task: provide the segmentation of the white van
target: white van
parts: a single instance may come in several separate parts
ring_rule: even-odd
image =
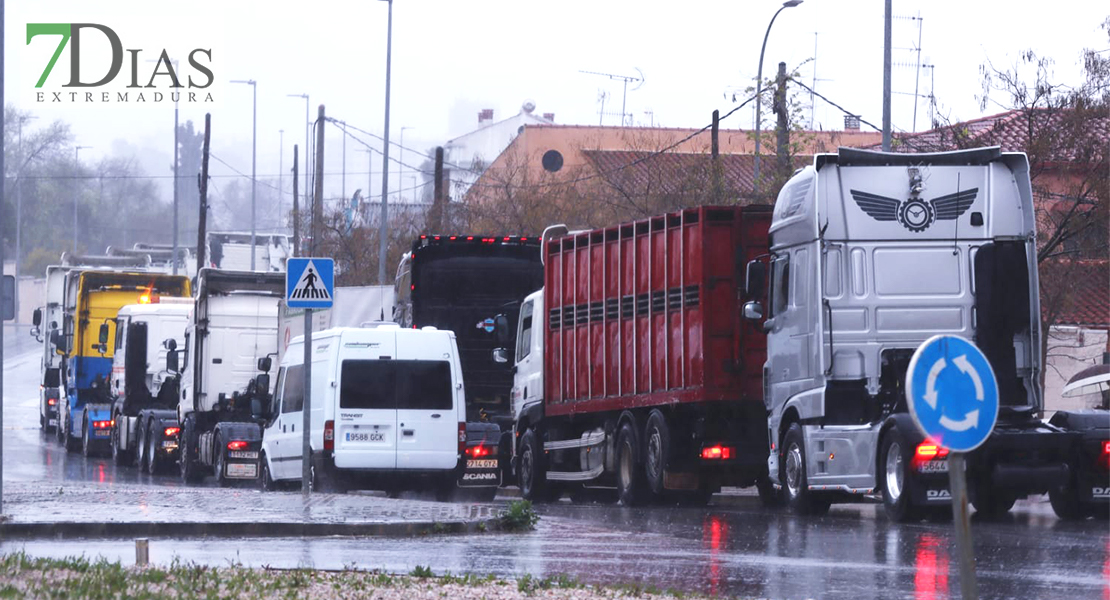
[[[312,334],[311,436],[313,485],[317,489],[375,488],[382,489],[434,489],[440,496],[449,494],[458,482],[460,459],[466,447],[465,397],[455,333],[432,328],[404,329],[390,322],[362,328],[332,328]],[[295,482],[301,478],[303,434],[304,338],[300,335],[290,343],[279,369],[276,390],[263,436],[262,486],[271,490],[276,482]]]

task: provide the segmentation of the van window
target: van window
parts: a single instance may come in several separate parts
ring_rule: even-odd
[[[451,379],[451,364],[446,361],[370,360],[344,360],[341,369],[340,407],[354,409],[401,409],[450,410],[453,406]]]
[[[533,316],[533,302],[526,302],[521,309],[520,320],[520,334],[517,341],[516,363],[520,361],[530,353]]]
[[[303,409],[304,391],[304,369],[303,365],[293,365],[286,369],[282,390],[281,413],[299,412]]]

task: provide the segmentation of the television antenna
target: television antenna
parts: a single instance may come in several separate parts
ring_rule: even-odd
[[[625,119],[631,117],[626,111],[626,101],[629,82],[634,82],[638,84],[633,89],[634,92],[640,88],[645,80],[642,72],[639,68],[635,68],[639,75],[639,77],[607,73],[596,72],[584,70],[579,70],[580,73],[600,76],[623,82],[622,106],[621,115],[621,124],[625,126]]]

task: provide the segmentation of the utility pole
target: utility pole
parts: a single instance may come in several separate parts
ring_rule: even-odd
[[[721,183],[721,169],[719,151],[719,110],[714,110],[712,114],[711,141],[711,163],[713,182],[713,192],[714,202],[720,203],[722,194]]]
[[[777,148],[779,172],[785,177],[792,171],[788,154],[789,136],[787,102],[786,93],[786,62],[780,62],[778,66],[777,85],[774,101],[775,111],[777,115]]]
[[[300,221],[298,191],[298,146],[295,144],[293,148],[293,209],[292,213],[293,229],[293,256],[300,256],[299,250],[300,246]]]
[[[437,147],[435,153],[433,206],[429,212],[427,221],[425,225],[428,233],[432,234],[440,232],[442,227],[443,213],[445,208],[445,204],[443,179],[444,171],[443,167],[444,155],[444,151],[442,147]]]
[[[316,126],[317,141],[316,139],[315,176],[314,181],[315,185],[312,212],[312,237],[309,256],[315,256],[318,247],[319,237],[322,226],[322,218],[324,158],[324,139],[325,107],[321,104],[318,110],[318,118]]]
[[[279,178],[278,186],[279,200],[278,204],[279,208],[279,219],[283,214],[283,202],[284,198],[283,183],[283,151],[284,153],[283,138],[284,131],[282,128],[279,132],[279,170],[278,174]]]
[[[73,254],[77,256],[78,223],[78,195],[75,189],[74,191],[73,206]],[[82,149],[88,149],[92,146],[75,146],[75,165],[78,169],[80,167],[79,158],[79,151]]]
[[[390,125],[390,96],[391,62],[392,14],[392,0],[386,0],[388,5],[386,74],[385,85],[385,102],[383,148],[382,186],[379,231],[379,250],[378,281],[380,285],[387,285],[386,265],[387,255],[388,190],[389,170],[388,165]]]
[[[883,86],[882,151],[891,152],[891,63],[892,41],[892,0],[885,0],[884,31],[884,49]]]
[[[22,170],[26,167],[27,163],[22,154],[22,127],[25,121],[39,118],[35,116],[24,115],[19,117],[18,126],[18,159],[19,168],[16,174],[16,230],[15,253],[15,312],[17,322],[19,313],[19,296],[20,280],[22,269],[22,254],[21,239],[22,217]]]
[[[2,514],[3,480],[3,391],[4,356],[3,352],[4,342],[4,324],[0,319],[0,514]],[[5,12],[4,0],[0,0],[0,71],[4,64],[5,54],[4,50],[5,44],[4,28],[5,22],[4,16]],[[4,80],[0,76],[0,141],[2,139],[5,126],[4,119]],[[0,275],[3,275],[4,253],[3,244],[0,242]],[[4,185],[0,185],[0,214],[5,206],[4,197]],[[0,174],[4,174],[4,153],[0,147]]]
[[[197,254],[197,266],[198,272],[206,264],[206,220],[208,207],[207,200],[207,189],[210,142],[211,114],[206,112],[205,121],[205,127],[202,151],[202,159],[201,172],[198,176],[199,200],[198,235]]]

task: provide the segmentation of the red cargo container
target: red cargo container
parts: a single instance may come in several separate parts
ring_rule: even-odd
[[[548,314],[545,343],[545,412],[548,417],[686,403],[715,402],[745,402],[762,406],[762,371],[765,353],[765,335],[756,325],[741,318],[744,265],[767,251],[770,206],[742,207],[700,207],[553,240],[546,247],[545,294]]]
[[[514,396],[520,403],[514,421],[514,466],[524,498],[547,500],[573,485],[615,485],[622,502],[633,503],[675,492],[682,498],[706,499],[720,487],[758,484],[762,498],[774,498],[766,473],[768,453],[765,407],[761,396],[766,337],[758,325],[740,318],[744,297],[742,276],[747,262],[767,252],[771,207],[748,207],[700,207],[551,240],[545,246],[545,290],[526,299],[521,314],[531,315],[532,306],[545,306],[542,351],[543,402],[529,402],[528,386],[539,384],[529,353],[533,316],[522,317]]]

